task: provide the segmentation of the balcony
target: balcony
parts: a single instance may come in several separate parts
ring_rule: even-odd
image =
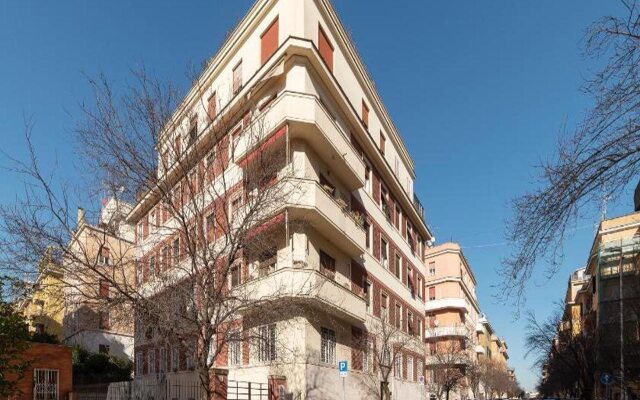
[[[315,96],[290,92],[284,92],[265,109],[262,115],[256,118],[247,130],[252,135],[245,135],[238,141],[235,153],[236,162],[242,166],[244,160],[250,158],[253,153],[262,150],[265,144],[271,140],[271,136],[276,135],[282,132],[281,127],[286,126],[289,140],[299,139],[307,142],[323,161],[328,164],[345,185],[349,191],[354,191],[364,186],[365,165],[351,144],[347,134],[343,131],[319,100]]]
[[[466,326],[462,325],[457,326],[441,326],[437,327],[429,328],[425,331],[425,338],[429,339],[430,338],[449,337],[456,336],[460,336],[465,337],[469,335],[469,332]]]
[[[484,347],[480,345],[476,345],[475,348],[476,353],[479,354],[485,354],[485,349]]]
[[[366,237],[365,231],[359,222],[352,215],[345,202],[341,202],[335,198],[321,187],[318,182],[312,180],[298,179],[290,179],[287,184],[291,186],[287,189],[288,199],[286,206],[289,211],[289,219],[309,225],[332,242],[339,248],[352,257],[359,257],[364,253]]]
[[[272,301],[283,300],[298,300],[305,304],[309,304],[351,322],[358,323],[364,322],[366,318],[366,304],[363,298],[355,294],[348,288],[342,286],[314,269],[284,267],[266,276],[251,281],[241,286],[239,290],[245,292],[248,297],[254,300]]]
[[[464,310],[468,312],[471,306],[467,300],[463,298],[440,298],[442,299],[431,300],[426,302],[425,307],[425,311],[429,312],[446,309],[459,309]]]

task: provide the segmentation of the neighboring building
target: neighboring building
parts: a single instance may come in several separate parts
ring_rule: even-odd
[[[72,389],[73,384],[72,361],[72,353],[71,348],[61,345],[38,343],[32,343],[28,349],[24,352],[21,360],[30,362],[22,378],[18,381],[16,386],[18,393],[8,398],[0,397],[1,400],[12,400],[67,399]],[[14,380],[15,376],[8,375],[7,379]]]
[[[64,288],[62,272],[59,265],[50,254],[46,254],[38,267],[38,275],[35,281],[28,290],[25,298],[18,302],[18,309],[26,318],[29,324],[30,332],[44,333],[52,335],[61,342],[63,338],[64,298]]]
[[[563,316],[562,329],[567,329],[571,331],[574,336],[580,334],[582,327],[583,305],[585,293],[585,289],[589,282],[590,278],[586,273],[586,268],[580,268],[573,272],[569,279],[564,304],[564,312]]]
[[[350,372],[346,379],[346,398],[366,398],[360,378],[371,366],[370,350],[351,345],[381,317],[389,318],[406,335],[419,343],[397,359],[391,385],[395,398],[414,398],[420,395],[418,380],[424,369],[424,250],[433,237],[425,222],[422,208],[414,194],[414,165],[403,142],[391,120],[349,36],[328,0],[258,0],[215,55],[175,115],[190,115],[191,133],[184,137],[166,133],[158,147],[161,158],[172,147],[210,155],[230,172],[248,166],[242,162],[253,149],[240,149],[233,153],[226,146],[213,153],[209,118],[216,120],[216,100],[226,105],[217,110],[263,113],[265,121],[276,121],[265,136],[267,144],[288,149],[286,168],[291,168],[308,196],[286,205],[287,218],[274,220],[283,233],[263,274],[292,281],[309,278],[326,283],[321,292],[307,299],[315,315],[301,313],[289,319],[286,315],[259,328],[273,345],[261,352],[246,342],[227,348],[217,365],[229,369],[229,380],[267,382],[271,375],[283,376],[294,398],[321,389],[321,398],[339,398],[343,386],[337,370],[337,360],[349,360]],[[156,246],[163,226],[177,226],[170,214],[159,218],[161,206],[151,195],[142,197],[127,218],[137,226],[137,257],[140,261],[140,284],[157,278],[156,260],[164,260],[166,245]],[[148,327],[136,327],[136,374],[138,378],[155,377],[158,372],[182,373],[190,368],[182,350],[145,335]],[[296,359],[280,364],[277,343],[284,342],[294,347]],[[248,283],[248,275],[238,273],[231,285],[256,285],[256,290],[267,290],[259,277]],[[469,304],[473,316],[461,322],[470,327],[478,307]],[[464,285],[475,286],[472,275],[465,271]],[[235,209],[242,197],[229,198],[229,209]],[[295,224],[297,218],[313,218],[313,224]],[[179,243],[175,248],[176,260],[182,259]],[[165,179],[164,171],[158,171],[158,180]],[[230,139],[218,139],[217,143],[229,143]]]
[[[125,222],[125,216],[131,209],[130,205],[113,198],[103,203],[97,225],[88,224],[83,209],[78,209],[77,226],[69,246],[69,253],[75,256],[64,259],[65,270],[73,270],[74,263],[82,265],[83,271],[67,278],[68,282],[65,289],[64,344],[77,345],[93,353],[107,353],[122,357],[133,358],[133,341],[134,325],[132,313],[123,306],[113,306],[109,304],[111,288],[108,280],[103,280],[95,273],[98,269],[116,279],[127,280],[131,285],[135,280],[134,251],[133,244],[134,235],[133,228]],[[87,263],[95,262],[96,268],[86,268]]]
[[[469,362],[475,362],[477,358],[476,353],[483,354],[476,331],[480,311],[476,295],[476,278],[458,243],[445,243],[425,250],[425,263],[427,268],[425,306],[426,324],[425,338],[426,342],[427,354],[431,356],[427,358],[427,378],[432,380],[442,357],[433,357],[439,352],[454,352],[461,351],[467,353]],[[453,399],[467,397],[470,393],[452,393]],[[460,369],[464,370],[465,366],[460,364]]]

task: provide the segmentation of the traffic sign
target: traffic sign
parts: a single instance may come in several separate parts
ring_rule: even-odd
[[[421,374],[418,378],[418,381],[419,385],[424,386],[425,382],[425,377],[422,375]]]
[[[611,374],[604,372],[603,372],[600,377],[600,379],[601,383],[605,385],[609,385],[613,382],[613,378]]]
[[[347,361],[339,361],[339,372],[341,377],[346,377],[348,372],[348,365]]]

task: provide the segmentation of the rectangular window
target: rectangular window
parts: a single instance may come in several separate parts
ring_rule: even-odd
[[[169,246],[165,246],[162,250],[162,268],[163,270],[167,270],[171,264],[170,258],[171,250]]]
[[[403,366],[402,358],[402,354],[397,354],[395,359],[394,368],[394,376],[401,379],[403,378],[403,371],[402,364]]]
[[[261,64],[263,64],[274,54],[277,49],[278,45],[279,27],[279,18],[277,17],[264,32],[261,36]]]
[[[435,286],[431,286],[428,288],[429,296],[429,300],[431,301],[436,300]]]
[[[135,363],[136,375],[140,376],[143,375],[143,363],[144,365],[143,357],[143,353],[139,350],[136,354]]]
[[[332,279],[335,277],[336,266],[335,265],[335,259],[324,252],[325,251],[320,250],[320,266],[321,272]]]
[[[365,339],[362,344],[363,368],[363,372],[368,373],[373,372],[373,357],[372,344],[369,340]]]
[[[110,264],[110,253],[109,248],[105,246],[101,246],[98,258],[98,262],[101,264],[108,265]]]
[[[242,61],[240,61],[233,70],[233,84],[232,82],[233,88],[233,93],[234,95],[238,93],[242,88],[243,83],[242,80]]]
[[[382,265],[386,268],[388,268],[388,242],[383,238],[381,238],[381,259]]]
[[[149,374],[154,374],[156,371],[156,354],[155,349],[150,349],[147,354],[148,362],[148,370]]]
[[[159,350],[159,372],[162,373],[166,372],[167,362],[167,354],[166,347],[162,346]]]
[[[383,155],[385,154],[386,138],[382,131],[380,132],[380,136],[379,143],[380,151]]]
[[[400,227],[400,221],[401,211],[400,207],[396,205],[395,212],[394,221],[394,225],[399,231]]]
[[[337,359],[335,359],[336,353],[336,336],[335,331],[327,328],[321,327],[321,362],[333,365]]]
[[[228,363],[231,367],[231,365],[239,365],[241,358],[241,334],[237,331],[233,331],[229,333],[228,344]]]
[[[407,332],[412,335],[415,334],[414,329],[414,325],[413,314],[410,312],[408,312],[407,315]]]
[[[276,351],[276,324],[271,324],[269,325],[258,327],[258,362],[266,362],[275,361],[277,356]]]
[[[367,165],[366,165],[365,170],[365,189],[367,193],[371,194],[372,192],[371,170],[371,168]]]
[[[241,207],[241,201],[242,199],[240,195],[239,195],[232,199],[230,203],[230,208],[231,220],[235,220],[239,211]]]
[[[396,253],[395,258],[395,275],[399,280],[401,277],[401,259],[400,255]]]
[[[234,287],[240,284],[241,279],[240,278],[240,266],[238,265],[234,265],[230,267],[231,283],[231,287]]]
[[[106,299],[110,298],[110,283],[108,280],[104,279],[100,279],[99,282],[99,297]]]
[[[334,48],[327,36],[325,32],[319,24],[318,31],[318,46],[320,55],[323,60],[328,68],[332,72],[333,70],[333,56]]]
[[[151,276],[155,276],[156,274],[156,260],[155,256],[151,256],[149,260],[149,275]]]
[[[392,220],[392,211],[390,206],[389,205],[389,196],[388,191],[385,186],[381,186],[381,207],[384,214],[387,220],[387,221],[391,222]]]
[[[110,328],[110,322],[109,313],[107,312],[100,312],[99,315],[99,329],[105,330],[109,330]]]
[[[367,105],[363,99],[362,104],[362,113],[361,117],[362,121],[366,128],[368,128],[369,124],[369,109]]]
[[[363,277],[363,292],[366,304],[367,310],[368,312],[371,302],[371,283],[365,278],[367,277]]]
[[[274,247],[263,250],[258,258],[258,262],[259,276],[263,277],[275,271],[277,266],[277,249]]]
[[[381,292],[381,315],[382,319],[386,321],[388,317],[388,296],[383,292]]]
[[[210,121],[214,120],[217,114],[217,93],[214,91],[208,99],[207,106],[207,113]]]
[[[213,243],[215,239],[215,211],[212,211],[206,218],[206,238],[208,243]]]
[[[402,309],[400,304],[396,304],[395,311],[395,326],[397,329],[401,329],[402,327]]]
[[[179,349],[176,345],[171,348],[171,363],[170,368],[171,366],[171,371],[176,372],[178,371],[179,367]]]
[[[189,146],[193,144],[197,138],[198,132],[198,117],[196,113],[190,120],[190,124],[188,134],[188,144]]]
[[[414,379],[414,374],[413,370],[414,364],[414,360],[412,356],[408,355],[407,358],[406,363],[407,361],[407,378],[409,381],[413,381]]]
[[[429,262],[429,273],[432,277],[433,276],[436,274],[436,267],[435,262],[431,261],[433,262]]]
[[[368,221],[365,216],[365,219],[363,223],[363,227],[365,231],[365,239],[366,249],[370,251],[371,245],[371,227]]]
[[[418,377],[423,376],[424,372],[424,365],[422,360],[418,358],[417,363],[416,371]]]
[[[179,238],[177,238],[173,240],[172,245],[172,252],[173,264],[174,266],[178,264],[180,257],[180,247]]]

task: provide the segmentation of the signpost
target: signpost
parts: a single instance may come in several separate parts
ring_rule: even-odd
[[[609,388],[611,384],[612,382],[613,384],[613,379],[612,375],[606,372],[603,372],[600,377],[600,380],[603,385],[605,385],[605,389],[606,397],[608,400],[610,397]]]
[[[421,399],[424,399],[424,391],[425,379],[424,375],[420,375],[418,378],[418,382],[421,388]]]
[[[339,372],[340,376],[342,379],[342,399],[345,400],[345,379],[348,373],[348,362],[346,361],[339,361],[338,365],[339,367]]]

